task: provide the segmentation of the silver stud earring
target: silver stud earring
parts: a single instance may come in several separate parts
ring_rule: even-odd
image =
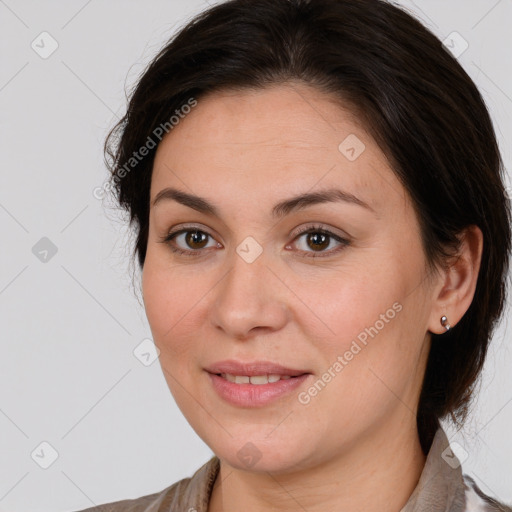
[[[444,327],[445,327],[446,331],[450,330],[451,327],[446,316],[442,316],[440,320],[441,325]]]

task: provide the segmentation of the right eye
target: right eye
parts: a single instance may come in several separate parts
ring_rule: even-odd
[[[208,247],[208,239],[210,238],[213,244],[209,247],[222,247],[218,242],[216,242],[210,234],[202,230],[191,228],[174,231],[168,234],[161,241],[162,243],[166,243],[173,252],[182,255],[194,257],[202,254],[202,250]]]

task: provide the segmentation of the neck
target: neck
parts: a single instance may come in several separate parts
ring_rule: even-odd
[[[422,472],[426,458],[422,451],[415,422],[414,425],[402,425],[394,429],[380,427],[374,434],[369,434],[347,451],[326,461],[320,465],[299,472],[282,474],[269,472],[261,473],[244,471],[234,468],[221,459],[220,470],[212,492],[208,512],[233,512],[243,510],[254,512],[282,512],[304,510],[315,512],[330,510],[350,511],[363,509],[367,512],[396,512],[403,508],[414,490]]]

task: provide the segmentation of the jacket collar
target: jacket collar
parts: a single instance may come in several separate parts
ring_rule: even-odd
[[[463,512],[465,508],[465,489],[460,462],[452,451],[447,437],[443,429],[439,427],[435,435],[427,457],[426,462],[417,485],[406,504],[399,512],[429,512],[433,510],[437,512]]]

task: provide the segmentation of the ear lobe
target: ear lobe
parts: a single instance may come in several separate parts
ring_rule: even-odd
[[[444,322],[452,328],[458,323],[465,313],[473,300],[480,268],[483,245],[483,235],[479,227],[475,225],[471,225],[462,232],[460,236],[461,242],[459,252],[447,265],[442,274],[443,278],[442,286],[436,298],[436,302],[429,325],[429,330],[436,334],[443,334],[447,330],[440,321],[444,315],[448,319]]]

